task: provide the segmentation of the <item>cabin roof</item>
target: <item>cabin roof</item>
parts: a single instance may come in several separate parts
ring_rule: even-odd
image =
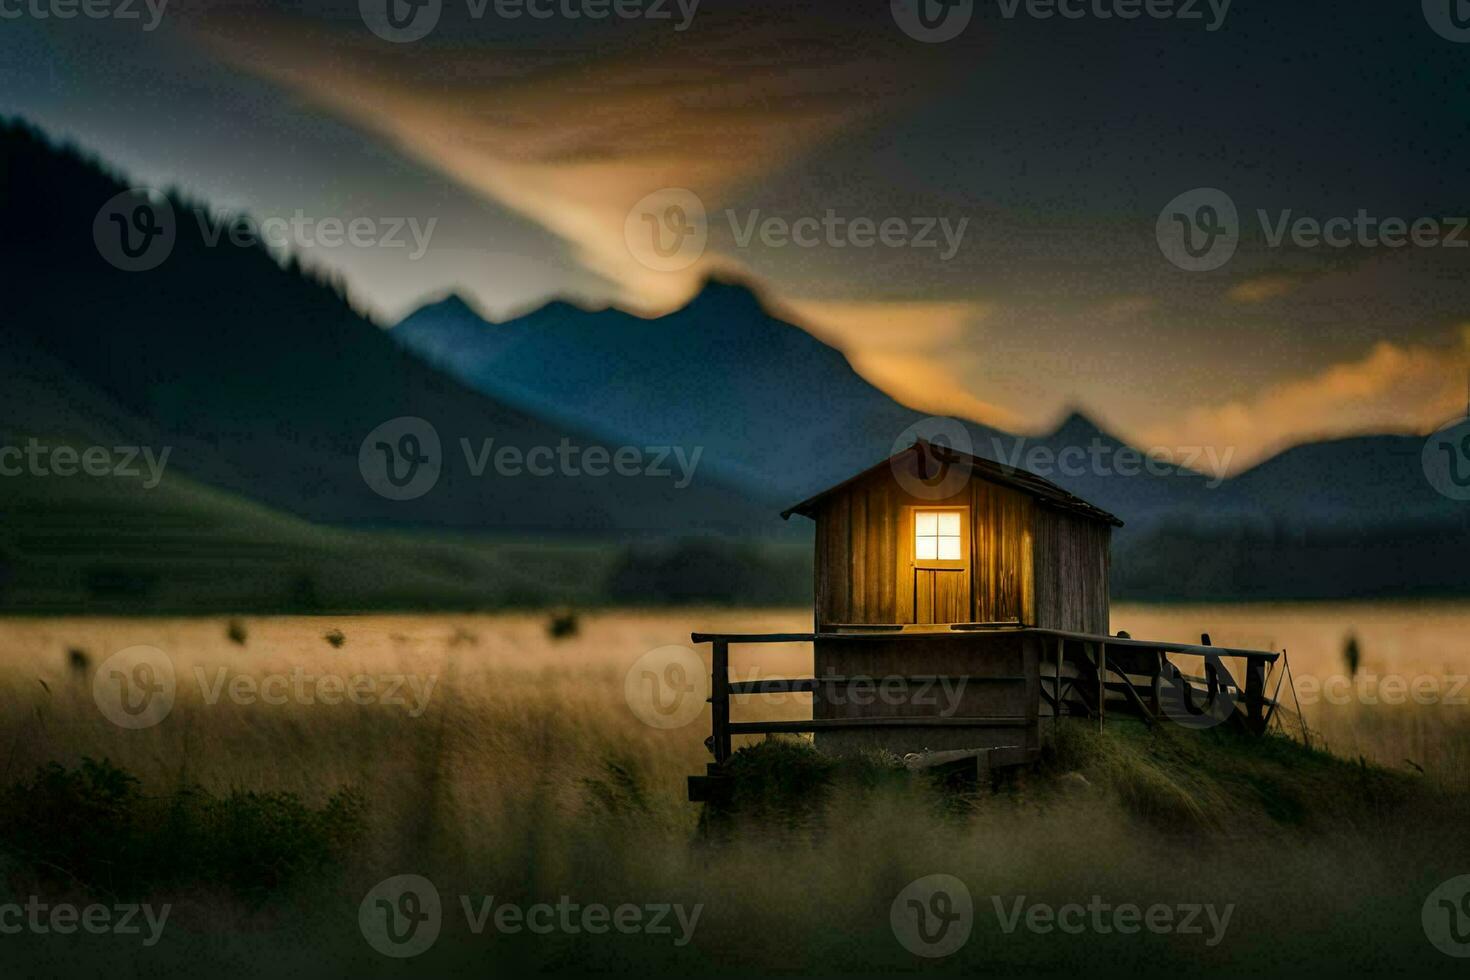
[[[787,520],[793,513],[812,518],[816,506],[830,496],[843,490],[885,467],[889,467],[908,454],[919,454],[951,465],[957,463],[970,466],[973,474],[983,479],[1016,489],[1035,498],[1043,504],[1117,527],[1123,526],[1123,521],[1043,478],[1026,470],[1008,466],[945,446],[937,445],[920,438],[913,445],[861,472],[782,511],[781,516]]]

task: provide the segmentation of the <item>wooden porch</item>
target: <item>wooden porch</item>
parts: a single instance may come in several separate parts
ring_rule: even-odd
[[[894,626],[866,626],[809,633],[743,634],[692,633],[694,644],[711,644],[712,733],[705,743],[714,758],[705,775],[690,777],[690,800],[705,801],[721,778],[736,736],[781,733],[813,733],[819,749],[840,753],[878,748],[894,752],[980,750],[991,767],[1026,764],[1039,757],[1042,725],[1064,715],[1096,719],[1100,728],[1110,715],[1131,715],[1151,726],[1171,723],[1199,729],[1223,725],[1249,734],[1264,734],[1273,719],[1283,674],[1275,669],[1282,653],[1211,646],[1206,635],[1198,645],[1002,624],[976,624],[921,631]],[[810,677],[731,681],[731,646],[812,642],[814,671]],[[814,696],[811,720],[741,721],[731,719],[731,697],[805,692]],[[946,691],[946,704],[917,692]]]

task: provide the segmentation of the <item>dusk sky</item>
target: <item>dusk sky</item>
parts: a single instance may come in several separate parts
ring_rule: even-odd
[[[919,40],[909,0],[840,3],[659,0],[666,18],[569,18],[565,11],[647,10],[655,1],[533,0],[544,20],[465,0],[232,3],[131,0],[139,19],[45,18],[54,0],[0,0],[0,113],[21,116],[119,167],[140,185],[179,187],[214,206],[283,217],[433,221],[426,248],[293,246],[307,263],[340,271],[354,299],[384,325],[454,290],[499,319],[559,297],[653,315],[680,306],[710,273],[736,273],[761,287],[773,307],[845,351],[857,370],[907,404],[1025,431],[1043,431],[1073,406],[1137,445],[1232,447],[1237,468],[1296,440],[1349,432],[1426,431],[1464,412],[1470,344],[1470,28],[1458,29],[1448,0],[1197,0],[1062,0],[1062,4],[975,0],[950,11],[955,38]],[[672,187],[705,209],[708,242],[700,254],[650,262],[636,237],[667,219]],[[368,28],[386,2],[398,3],[425,37],[392,42]],[[1184,218],[1207,224],[1215,217],[1226,236],[1190,239],[1201,259],[1165,255]],[[1335,226],[1333,245],[1290,229],[1300,217]]]

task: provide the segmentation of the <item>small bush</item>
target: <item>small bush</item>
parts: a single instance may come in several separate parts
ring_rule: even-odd
[[[549,637],[555,640],[566,639],[577,635],[580,629],[580,623],[579,618],[575,612],[570,610],[563,610],[553,613],[547,624],[547,632]]]
[[[162,886],[192,885],[221,886],[252,902],[260,902],[308,876],[341,865],[360,842],[364,829],[364,803],[354,790],[341,790],[316,810],[290,793],[235,792],[220,798],[198,787],[186,787],[162,798],[143,795],[138,779],[106,761],[85,760],[74,770],[52,763],[39,769],[33,778],[14,785],[0,794],[0,850],[39,880],[122,896],[140,894]]]

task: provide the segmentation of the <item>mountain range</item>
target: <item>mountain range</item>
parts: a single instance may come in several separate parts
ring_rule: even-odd
[[[748,543],[809,541],[805,522],[782,523],[776,512],[911,443],[916,435],[965,444],[979,455],[1030,466],[1069,450],[1113,460],[1127,445],[1076,412],[1045,436],[1021,436],[965,420],[937,419],[899,403],[858,375],[841,352],[770,312],[755,287],[713,279],[682,309],[651,319],[557,301],[504,323],[490,323],[457,295],[426,305],[387,331],[354,308],[341,285],[263,247],[208,240],[201,203],[170,194],[175,239],[165,260],[149,271],[126,271],[110,260],[102,214],[129,185],[100,163],[17,122],[0,124],[0,256],[7,315],[0,329],[0,442],[169,450],[164,494],[128,483],[129,507],[120,510],[61,481],[29,481],[0,504],[10,529],[0,535],[0,594],[9,566],[39,567],[60,552],[93,562],[75,574],[113,581],[86,553],[90,532],[59,536],[61,525],[187,549],[197,526],[269,526],[295,555],[323,547],[306,527],[439,535],[432,557],[356,540],[350,557],[309,575],[311,595],[376,549],[384,561],[416,561],[420,596],[457,575],[496,577],[503,598],[506,563],[444,548],[444,535],[528,539],[550,557],[554,543],[641,542],[611,577],[623,583],[669,582],[670,594],[741,600],[712,584],[687,592],[692,572],[673,558],[648,560],[646,547],[698,538],[743,548],[719,578],[753,564],[753,580],[803,581],[802,557],[763,570]],[[1115,548],[1115,592],[1143,598],[1230,598],[1462,592],[1466,510],[1430,488],[1418,463],[1422,439],[1369,436],[1299,446],[1224,482],[1182,467],[1122,473],[1112,464],[1040,473],[1125,520]],[[633,452],[640,469],[591,475],[562,466],[501,472],[493,453],[568,446]],[[422,457],[438,475],[422,493],[397,493],[373,468],[380,451],[398,466],[419,452],[425,425],[440,445]],[[249,547],[245,534],[210,538],[208,574],[224,575]],[[673,552],[711,561],[709,547]],[[656,452],[668,473],[647,472]],[[378,583],[395,575],[385,566],[371,576]],[[32,582],[60,582],[49,571]]]
[[[1128,445],[1076,411],[1043,436],[1019,436],[971,421],[935,418],[900,404],[857,374],[842,353],[768,312],[756,290],[737,282],[710,280],[687,306],[661,317],[646,320],[616,309],[586,310],[560,300],[503,323],[488,322],[458,295],[423,306],[392,328],[391,336],[411,351],[484,394],[544,417],[598,431],[609,439],[651,438],[706,447],[712,466],[748,492],[795,501],[841,480],[911,442],[913,433],[962,440],[979,455],[1031,469],[1124,519],[1123,539],[1148,536],[1164,525],[1322,531],[1409,525],[1460,525],[1466,508],[1434,491],[1420,467],[1422,439],[1402,436],[1362,436],[1296,446],[1231,479],[1179,465],[1149,469],[1119,457]]]

